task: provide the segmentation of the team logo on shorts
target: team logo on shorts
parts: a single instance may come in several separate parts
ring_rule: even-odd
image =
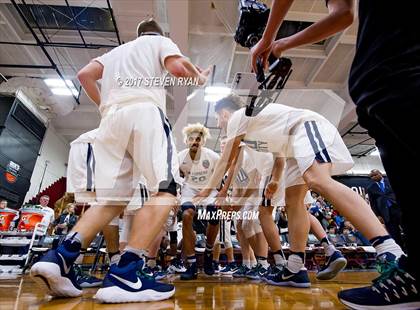
[[[203,160],[202,164],[204,168],[207,168],[205,169],[209,168],[210,164],[209,160]]]

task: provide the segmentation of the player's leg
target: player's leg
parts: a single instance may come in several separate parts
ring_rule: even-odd
[[[204,255],[204,264],[203,268],[206,275],[214,275],[215,272],[213,264],[213,249],[219,230],[219,219],[210,219],[208,223],[206,231],[206,245]],[[212,204],[206,206],[208,212],[212,213],[217,211],[216,207]]]
[[[328,237],[323,227],[319,221],[316,217],[309,213],[308,212],[310,221],[310,230],[316,237],[320,242],[324,249],[325,255],[325,263],[317,273],[317,279],[322,280],[328,280],[334,278],[339,272],[345,268],[347,261],[344,257],[339,250],[336,249],[334,245],[328,239]]]
[[[105,242],[106,243],[107,253],[110,260],[111,264],[115,263],[119,263],[118,262],[120,256],[119,245],[119,216],[115,218],[108,224],[110,225],[105,226],[103,230],[102,230]]]
[[[321,164],[316,161],[311,166],[303,175],[305,181],[311,189],[317,192],[327,199],[331,203],[333,204],[335,209],[355,226],[357,230],[361,232],[365,237],[369,239],[372,244],[376,249],[378,255],[389,253],[398,258],[403,254],[402,250],[388,234],[388,233],[362,197],[346,186],[332,179],[330,175],[331,163],[325,163]]]
[[[237,264],[235,263],[234,254],[231,235],[231,228],[232,222],[231,220],[229,221],[225,221],[225,224],[223,228],[224,232],[224,245],[225,253],[227,257],[227,264],[220,272],[222,275],[231,276],[238,268]]]
[[[165,234],[165,230],[162,230],[156,237],[152,242],[147,251],[146,265],[143,269],[143,273],[144,272],[150,276],[154,277],[157,280],[164,278],[164,274],[157,264],[156,260],[158,255],[162,240]]]
[[[247,239],[244,234],[243,227],[242,229],[243,220],[241,219],[236,222],[236,226],[237,238],[239,242],[241,249],[242,259],[242,263],[240,267],[234,272],[232,276],[235,277],[240,278],[245,277],[246,273],[251,268],[251,264],[250,260],[251,256],[251,252],[252,250]]]
[[[265,238],[273,254],[275,260],[275,264],[279,266],[284,265],[284,256],[282,252],[280,236],[279,235],[278,229],[273,219],[272,213],[274,208],[273,206],[263,205],[259,207],[259,219],[262,229]]]
[[[243,225],[243,229],[245,237],[250,245],[255,255],[256,265],[251,262],[251,268],[246,274],[247,278],[255,280],[259,280],[263,279],[268,270],[270,266],[267,260],[268,254],[268,244],[258,220],[246,220]]]
[[[307,190],[306,185],[302,184],[286,187],[285,196],[285,200],[288,217],[288,227],[290,243],[290,254],[287,261],[287,265],[283,268],[276,268],[271,274],[267,276],[267,283],[280,286],[310,287],[310,283],[307,270],[303,270],[305,261],[305,249],[310,226],[308,213],[304,204],[304,200]]]
[[[194,204],[190,201],[186,201],[181,204],[182,216],[182,232],[183,236],[182,241],[182,251],[186,258],[188,266],[186,271],[181,274],[181,280],[189,280],[197,278],[197,263],[196,259],[195,250],[196,235],[193,229],[193,225],[194,217],[196,213]]]

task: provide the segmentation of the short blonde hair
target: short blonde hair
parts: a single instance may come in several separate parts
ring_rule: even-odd
[[[207,139],[211,137],[210,134],[209,129],[202,124],[200,123],[196,123],[194,124],[189,124],[185,127],[183,128],[184,142],[187,143],[188,136],[189,136],[193,133],[200,133],[203,139],[203,145],[204,145]]]

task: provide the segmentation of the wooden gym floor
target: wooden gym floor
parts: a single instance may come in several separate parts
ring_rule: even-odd
[[[312,287],[308,289],[284,288],[271,286],[264,284],[257,284],[244,280],[225,277],[209,277],[199,276],[198,280],[185,282],[174,276],[168,280],[176,285],[176,293],[174,298],[162,302],[106,305],[98,303],[92,298],[97,289],[85,289],[82,297],[67,299],[52,299],[43,292],[27,275],[13,279],[7,279],[5,274],[0,275],[0,310],[7,310],[11,309],[16,310],[20,309],[77,310],[86,309],[90,310],[103,309],[145,309],[149,310],[178,309],[227,309],[231,310],[242,309],[262,309],[266,310],[277,309],[345,309],[337,298],[337,292],[343,289],[367,285],[377,274],[373,272],[356,272],[350,271],[341,273],[334,280],[326,281],[316,281],[313,271],[310,273]]]

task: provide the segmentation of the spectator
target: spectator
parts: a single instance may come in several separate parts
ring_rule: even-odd
[[[0,203],[0,231],[5,231],[13,229],[15,225],[15,222],[19,217],[18,211],[8,208],[8,204],[7,200],[1,200]]]
[[[57,219],[55,220],[53,225],[55,226],[55,234],[58,235],[64,235],[68,233],[75,225],[78,219],[78,218],[75,214],[75,205],[71,203],[70,203]]]
[[[402,245],[401,222],[401,211],[396,202],[396,199],[393,191],[388,181],[383,176],[379,170],[374,169],[370,173],[370,177],[373,183],[368,186],[367,191],[370,201],[371,207],[375,214],[383,219],[386,228],[390,234],[398,244]]]
[[[360,242],[357,243],[367,246],[371,245],[369,241],[358,231],[355,228],[347,219],[345,222],[344,220],[344,225],[343,234],[346,229],[357,238]]]

